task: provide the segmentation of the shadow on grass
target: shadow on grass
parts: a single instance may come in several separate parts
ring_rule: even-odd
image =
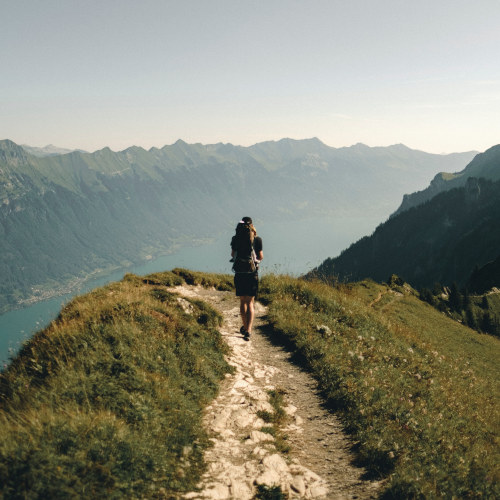
[[[296,345],[283,333],[276,330],[269,324],[267,315],[261,318],[266,323],[256,327],[257,330],[274,346],[282,348],[290,355],[289,359],[292,363],[311,375],[314,376],[309,363],[304,354],[297,350]]]
[[[273,346],[281,348],[289,355],[288,360],[301,370],[313,377],[316,382],[316,393],[321,397],[321,406],[324,410],[340,419],[343,425],[343,430],[347,436],[351,436],[351,440],[355,433],[355,429],[350,425],[348,413],[350,402],[345,400],[345,398],[332,397],[332,392],[321,387],[321,382],[313,370],[310,362],[305,355],[287,335],[273,328],[270,324],[267,316],[263,316],[262,319],[264,323],[256,328]],[[373,455],[369,458],[363,456],[361,444],[357,441],[352,443],[349,449],[352,454],[350,464],[356,467],[365,469],[360,478],[367,481],[378,480],[387,476],[394,469],[394,462],[384,455],[375,458]]]

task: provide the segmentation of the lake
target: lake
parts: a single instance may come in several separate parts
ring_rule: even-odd
[[[264,260],[261,265],[261,274],[270,273],[290,274],[297,276],[312,269],[328,257],[335,257],[352,243],[365,235],[371,234],[377,225],[381,222],[379,217],[346,217],[339,219],[327,218],[311,219],[290,223],[264,223],[257,225],[258,234],[262,237],[264,248]],[[231,271],[229,243],[234,230],[220,236],[212,243],[196,247],[185,248],[177,252],[146,263],[118,271],[89,281],[73,293],[60,296],[36,303],[25,308],[8,312],[0,316],[0,367],[5,367],[9,358],[15,355],[23,342],[48,324],[55,318],[63,305],[76,295],[84,293],[109,282],[122,279],[123,275],[130,272],[140,275],[182,267],[200,271],[230,273]]]

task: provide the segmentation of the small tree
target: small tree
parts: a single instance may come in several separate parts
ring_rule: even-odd
[[[494,326],[492,334],[496,336],[500,337],[500,320],[498,316],[495,316],[493,319],[493,324]]]
[[[449,300],[450,309],[458,312],[462,310],[462,303],[463,303],[461,294],[460,293],[458,286],[456,282],[454,282],[451,287],[450,291]]]
[[[489,310],[489,306],[488,297],[485,295],[484,294],[481,303],[481,308],[486,311]]]
[[[494,319],[490,313],[490,312],[486,311],[482,316],[480,327],[482,332],[493,334],[495,329]]]
[[[433,295],[438,296],[440,296],[443,292],[443,288],[441,284],[437,282],[435,282],[433,286],[432,291]]]
[[[422,288],[420,291],[420,299],[434,306],[436,305],[436,301],[431,291],[427,288]]]
[[[469,291],[467,287],[464,287],[462,290],[462,309],[467,310],[467,309],[471,304],[470,298]]]
[[[465,314],[465,323],[471,328],[475,330],[477,330],[478,329],[478,325],[476,316],[474,313],[473,308],[470,306],[466,309]]]

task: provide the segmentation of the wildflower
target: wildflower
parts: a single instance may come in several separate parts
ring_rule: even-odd
[[[408,352],[413,353],[414,352],[412,348],[410,348],[412,347],[408,348]]]
[[[363,355],[359,355],[357,356],[360,361],[363,361],[364,360],[364,356]]]
[[[354,352],[352,351],[348,351],[348,355],[351,357],[355,356],[354,355]]]

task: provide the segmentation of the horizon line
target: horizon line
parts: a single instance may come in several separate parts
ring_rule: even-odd
[[[24,143],[20,143],[8,138],[1,139],[1,141],[10,141],[19,146],[23,147],[45,150],[51,148],[67,150],[59,154],[67,154],[75,152],[79,152],[87,154],[93,154],[105,150],[109,150],[115,153],[121,153],[133,148],[141,149],[147,152],[154,150],[159,150],[179,144],[185,144],[191,146],[202,146],[206,147],[215,146],[232,146],[236,148],[248,149],[262,144],[277,143],[285,141],[296,142],[316,141],[327,147],[335,150],[346,149],[357,147],[365,147],[370,149],[383,148],[403,147],[413,151],[417,151],[431,154],[444,156],[453,154],[474,152],[479,153],[483,151],[474,149],[459,151],[435,153],[412,147],[400,142],[387,145],[381,145],[371,146],[361,142],[357,142],[350,145],[337,147],[329,145],[315,136],[299,139],[288,137],[283,137],[280,139],[274,139],[260,141],[247,146],[222,141],[210,143],[194,142],[188,142],[180,138],[170,144],[165,144],[162,146],[152,146],[148,149],[143,146],[133,144],[122,149],[113,149],[109,146],[105,146],[89,151],[79,147],[73,148],[61,146],[57,146],[52,143],[47,144],[43,146],[35,146]]]

